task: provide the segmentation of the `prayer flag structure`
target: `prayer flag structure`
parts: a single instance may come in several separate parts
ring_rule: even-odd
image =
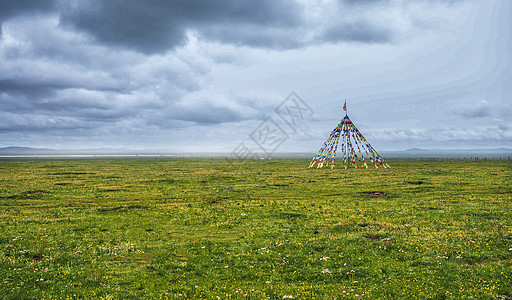
[[[367,168],[370,162],[376,168],[382,167],[385,168],[390,167],[386,162],[370,144],[349,118],[346,104],[346,100],[343,109],[347,113],[335,129],[331,133],[329,137],[309,164],[310,169],[316,165],[318,169],[327,166],[334,168],[337,151],[341,139],[341,151],[343,155],[343,165],[345,169],[352,167],[357,168],[358,166]],[[365,157],[370,161],[368,163]]]

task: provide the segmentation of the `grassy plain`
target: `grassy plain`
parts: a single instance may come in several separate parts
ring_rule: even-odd
[[[485,299],[512,299],[512,164],[507,161],[447,161],[441,162],[395,161],[390,169],[307,169],[308,161],[184,161],[108,161],[0,162],[0,299],[293,299]]]

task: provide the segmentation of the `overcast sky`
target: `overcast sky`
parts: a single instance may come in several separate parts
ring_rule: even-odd
[[[21,146],[73,149],[86,148],[164,149],[173,152],[232,151],[241,145],[256,152],[316,152],[344,114],[342,107],[346,99],[350,118],[378,151],[414,148],[447,149],[512,147],[512,6],[510,0],[296,0],[216,0],[135,1],[131,0],[88,0],[84,1],[0,0],[0,147]],[[277,128],[278,136],[270,146],[261,136],[264,128]]]

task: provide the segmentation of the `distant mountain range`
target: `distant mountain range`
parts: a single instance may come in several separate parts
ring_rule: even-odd
[[[137,154],[141,153],[148,154],[154,152],[148,151],[142,151],[119,148],[108,148],[86,149],[60,149],[38,148],[11,146],[9,147],[0,148],[0,155],[82,155],[92,155],[96,154],[100,155],[117,154]],[[156,154],[161,152],[155,151]]]
[[[0,148],[0,155],[7,156],[42,155],[129,155],[174,154],[173,152],[165,149],[141,150],[136,150],[121,148],[106,148],[84,149],[59,149],[39,148],[25,147],[12,146]],[[512,154],[512,149],[508,148],[480,149],[428,149],[412,148],[407,150],[397,151],[379,151],[383,154],[412,155],[412,156],[425,155],[457,155],[455,154],[463,155],[478,154],[482,155],[487,154]]]
[[[428,149],[412,148],[402,151],[397,151],[395,152],[416,153],[420,154],[425,153],[512,153],[512,149],[506,148],[483,149]]]
[[[435,157],[444,158],[454,158],[461,157],[459,158],[478,157],[482,158],[499,157],[512,157],[512,149],[508,148],[477,149],[428,149],[412,148],[407,150],[397,151],[380,151],[379,153],[385,157],[398,157],[396,158],[404,157],[417,158],[421,157],[428,158],[437,158]]]
[[[21,155],[40,154],[52,154],[56,152],[57,150],[52,149],[40,148],[20,147],[15,146],[12,146],[8,147],[0,148],[0,154],[7,155]]]

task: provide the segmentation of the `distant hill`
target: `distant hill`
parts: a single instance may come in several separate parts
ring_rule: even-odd
[[[422,157],[429,158],[443,157],[447,158],[466,157],[478,157],[482,158],[491,157],[512,157],[512,149],[508,148],[480,149],[427,149],[414,148],[405,150],[401,151],[379,151],[385,157],[406,157],[415,158]]]
[[[137,150],[122,148],[104,148],[82,149],[60,149],[38,148],[28,147],[11,146],[7,147],[0,148],[0,155],[7,156],[26,156],[42,155],[40,156],[49,155],[118,155],[155,155],[170,154],[171,151],[164,149]]]
[[[69,155],[92,154],[136,154],[136,151],[125,149],[108,149],[104,148],[92,149],[64,149],[56,150],[58,149],[39,148],[23,147],[12,146],[8,147],[0,148],[0,155]]]
[[[412,148],[402,151],[396,151],[394,152],[416,153],[512,153],[512,149],[506,148],[483,149],[428,149]]]
[[[42,148],[21,147],[15,146],[12,146],[8,147],[0,148],[0,154],[3,155],[36,155],[47,154],[45,155],[58,154],[59,152],[60,151],[54,149]]]
[[[17,156],[72,155],[171,155],[175,154],[184,155],[191,155],[199,153],[179,153],[163,149],[153,149],[137,150],[122,148],[106,148],[84,149],[57,149],[12,146],[0,148],[0,156]],[[407,150],[397,151],[379,151],[384,155],[391,155],[415,157],[458,156],[484,156],[488,155],[493,156],[505,155],[509,156],[512,155],[512,149],[508,148],[480,149],[430,149],[412,148]],[[274,153],[273,157],[284,157],[301,155],[308,158],[312,153],[299,153],[290,154],[284,153]],[[214,155],[230,155],[227,153],[208,153]]]
[[[418,148],[412,148],[410,149],[404,150],[404,152],[413,153],[422,153],[429,152],[429,150],[422,149]]]

